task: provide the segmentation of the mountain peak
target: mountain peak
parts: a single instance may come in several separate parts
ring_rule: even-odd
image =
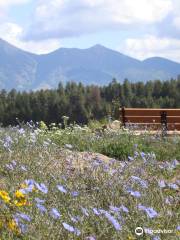
[[[95,44],[95,45],[89,48],[90,49],[108,49],[106,47],[100,44]]]

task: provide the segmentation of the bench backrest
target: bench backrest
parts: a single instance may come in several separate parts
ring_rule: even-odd
[[[135,124],[141,128],[148,127],[155,129],[161,128],[163,124],[167,129],[168,130],[180,130],[180,109],[158,109],[138,108],[122,108],[120,109],[121,115],[121,120],[124,126],[127,126],[128,124],[133,125]]]

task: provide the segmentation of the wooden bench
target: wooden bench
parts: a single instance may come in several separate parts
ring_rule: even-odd
[[[161,109],[141,108],[128,108],[122,107],[120,110],[120,119],[124,127],[131,127],[138,130],[146,129],[155,130],[173,131],[175,130],[180,131],[180,109]]]

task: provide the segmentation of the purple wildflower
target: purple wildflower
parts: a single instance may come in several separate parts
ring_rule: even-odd
[[[57,218],[58,220],[61,216],[59,212],[56,208],[52,208],[50,212],[51,217],[52,217],[57,220]]]
[[[79,194],[79,192],[77,191],[72,191],[71,194],[73,197],[77,197]]]
[[[64,228],[70,232],[72,232],[78,236],[81,234],[80,230],[79,230],[76,228],[64,222],[62,223]]]
[[[45,200],[43,199],[35,198],[35,201],[38,203],[42,203],[40,204],[45,203]]]
[[[85,208],[81,207],[81,209],[83,213],[85,216],[89,216],[88,210]]]
[[[43,213],[47,212],[47,210],[42,204],[38,203],[37,202],[36,206],[39,210],[42,214]]]
[[[22,213],[16,213],[14,216],[15,218],[19,220],[22,219],[29,222],[32,220],[30,216],[26,214]]]
[[[176,168],[179,164],[179,163],[176,159],[172,161],[171,166],[172,168]]]
[[[63,193],[67,193],[67,191],[64,186],[60,185],[57,185],[58,190],[62,192]]]
[[[122,211],[128,213],[129,212],[128,208],[123,205],[122,206],[121,204],[120,209],[122,209]]]
[[[170,183],[168,184],[169,188],[176,190],[180,189],[179,188],[177,184],[173,183]]]
[[[180,231],[180,226],[179,224],[176,228],[177,231]]]
[[[97,208],[93,208],[93,211],[95,215],[99,216],[101,214],[99,210]]]
[[[33,185],[34,186],[36,182],[32,179],[27,179],[26,181],[25,179],[25,184],[28,185]]]
[[[20,168],[21,170],[26,172],[27,170],[27,168],[23,165],[21,165]]]
[[[107,219],[113,224],[114,228],[118,231],[120,231],[122,228],[118,221],[108,212],[104,210],[101,210],[101,213],[104,214]]]
[[[158,185],[161,189],[162,188],[166,187],[165,181],[164,180],[160,180],[158,181]]]
[[[80,217],[78,216],[71,216],[71,221],[75,223],[77,223],[80,219]]]
[[[26,131],[22,128],[21,127],[18,131],[20,135],[21,133],[23,135],[25,132]]]
[[[120,208],[110,205],[112,206],[109,207],[111,211],[115,212],[119,212],[120,210]]]
[[[160,237],[159,236],[155,236],[151,239],[154,240],[160,240]]]
[[[130,156],[128,156],[128,160],[130,161],[134,161],[134,158]]]
[[[7,164],[5,165],[8,170],[14,170],[14,168],[12,164],[10,163],[11,164]]]
[[[148,188],[148,186],[147,181],[143,180],[140,178],[136,176],[131,176],[132,179],[137,182],[144,188]]]
[[[26,224],[20,223],[19,222],[18,227],[19,227],[22,234],[25,234],[27,232],[28,228]]]
[[[36,186],[38,190],[40,190],[42,193],[47,194],[48,193],[48,189],[44,183],[40,183],[39,185],[39,183],[35,183]]]
[[[137,198],[140,198],[141,197],[141,193],[138,191],[128,190],[127,192],[131,194],[133,196]]]
[[[97,239],[93,236],[89,236],[84,239],[88,240],[95,240]]]
[[[145,211],[147,215],[149,218],[153,218],[157,217],[158,213],[151,207],[146,207],[140,204],[138,204],[138,209],[141,210]]]

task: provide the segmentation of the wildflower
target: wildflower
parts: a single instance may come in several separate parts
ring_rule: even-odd
[[[128,208],[123,205],[122,206],[121,204],[120,209],[123,209],[121,210],[127,213],[129,212]]]
[[[179,224],[176,228],[177,231],[180,231],[180,226]]]
[[[137,182],[144,188],[148,188],[147,181],[143,180],[140,178],[136,176],[131,176],[132,179]]]
[[[141,193],[137,191],[130,190],[126,191],[129,193],[133,196],[137,198],[140,198],[141,197]]]
[[[79,230],[76,228],[64,222],[62,223],[64,228],[70,232],[72,232],[76,234],[78,237],[81,233],[80,230]]]
[[[73,146],[70,144],[65,144],[65,146],[66,148],[71,150],[72,148],[73,150]]]
[[[26,131],[22,128],[21,127],[18,131],[20,135],[21,133],[23,135],[25,132]]]
[[[85,208],[81,207],[81,209],[84,215],[89,216],[88,210]]]
[[[71,216],[71,220],[75,223],[76,223],[80,220],[79,216]]]
[[[149,218],[153,218],[157,217],[158,213],[151,207],[146,207],[140,204],[138,204],[138,209],[141,210],[145,211]]]
[[[14,160],[13,159],[12,164],[15,168],[17,166],[17,162]]]
[[[50,212],[51,217],[52,217],[57,220],[57,218],[58,220],[61,216],[59,212],[56,208],[52,208]]]
[[[57,185],[58,190],[62,192],[63,193],[67,193],[67,190],[63,187],[65,186],[59,185]]]
[[[45,200],[37,198],[35,198],[35,201],[38,203],[45,203]]]
[[[5,203],[9,203],[10,202],[10,198],[8,193],[7,192],[2,190],[1,192],[0,190],[0,196],[3,200]]]
[[[122,229],[121,225],[119,223],[111,214],[104,210],[101,210],[101,213],[105,215],[105,216],[113,225],[116,230],[119,231]]]
[[[48,193],[48,189],[44,183],[40,183],[39,185],[39,183],[35,183],[36,186],[38,190],[40,190],[42,193],[47,194]]]
[[[179,164],[179,160],[178,162],[176,159],[172,161],[171,166],[172,168],[176,168]]]
[[[38,203],[37,202],[36,206],[39,210],[42,214],[43,213],[47,212],[47,210],[42,204]]]
[[[93,236],[89,236],[84,239],[88,240],[95,240],[97,239]]]
[[[159,236],[155,236],[151,239],[154,240],[160,240],[160,237]]]
[[[4,222],[0,221],[0,231],[3,226],[3,223]]]
[[[21,232],[21,233],[25,234],[27,231],[27,225],[22,223],[19,223],[18,226]]]
[[[24,198],[20,199],[19,201],[15,200],[14,202],[15,206],[19,207],[23,206],[27,206],[31,204]]]
[[[129,156],[128,155],[128,159],[129,161],[133,161],[135,159],[133,157]]]
[[[16,213],[14,216],[15,218],[19,220],[20,219],[22,219],[28,222],[32,222],[30,221],[32,220],[30,216],[26,214],[19,212],[21,213]]]
[[[140,152],[140,155],[144,160],[146,155],[144,152]]]
[[[28,179],[26,180],[25,180],[24,184],[27,186],[33,186],[33,188],[36,182],[32,179]]]
[[[71,192],[71,194],[73,197],[77,197],[79,194],[80,193],[76,191],[72,191],[74,192]]]
[[[111,205],[110,208],[111,211],[115,212],[119,212],[120,210],[120,208],[116,207]]]
[[[158,183],[159,187],[162,188],[166,187],[165,181],[163,180],[159,180]]]
[[[23,165],[21,165],[20,168],[21,170],[26,172],[27,170],[27,168]]]
[[[176,190],[180,189],[179,188],[178,185],[173,183],[170,183],[168,184],[169,188]]]
[[[18,198],[25,198],[25,195],[19,190],[18,189],[15,193],[15,197]]]
[[[14,166],[11,164],[7,164],[5,165],[8,170],[14,170]]]
[[[8,221],[7,226],[10,231],[11,229],[11,231],[16,233],[17,235],[19,232],[19,231],[16,221],[13,219],[12,219]]]
[[[99,216],[101,214],[99,210],[97,208],[93,208],[93,211],[95,215]]]
[[[11,143],[12,145],[13,141],[11,137],[10,136],[6,136],[8,137],[5,137],[4,142],[4,144],[3,144],[6,149],[10,151]]]

